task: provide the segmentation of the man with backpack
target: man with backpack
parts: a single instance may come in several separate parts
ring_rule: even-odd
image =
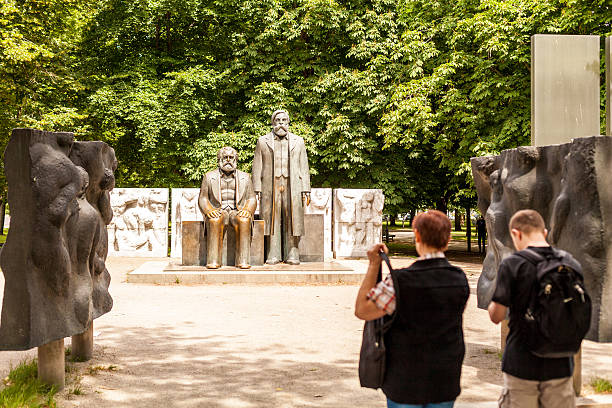
[[[515,407],[528,408],[564,408],[575,407],[575,396],[572,383],[574,365],[572,356],[579,350],[580,344],[589,328],[591,305],[590,300],[584,288],[580,264],[568,253],[550,247],[546,240],[547,232],[543,218],[535,210],[521,210],[514,214],[509,223],[512,241],[518,251],[501,262],[497,276],[497,286],[488,309],[491,320],[497,324],[506,318],[509,308],[509,330],[502,362],[504,385],[499,401],[499,408]]]

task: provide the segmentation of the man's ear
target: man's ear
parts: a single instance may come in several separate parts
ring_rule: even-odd
[[[419,232],[415,227],[414,231],[415,239],[415,243],[419,242],[420,244],[421,240],[421,237]]]
[[[511,228],[511,233],[517,240],[521,240],[522,236],[522,232],[520,230],[513,228],[512,230]]]
[[[548,230],[545,228],[543,232],[544,238],[546,239],[548,234]]]

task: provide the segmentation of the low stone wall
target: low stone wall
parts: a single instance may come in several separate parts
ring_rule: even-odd
[[[204,221],[198,206],[199,188],[180,188],[172,189],[170,203],[169,199],[169,189],[157,188],[116,188],[111,193],[111,201],[114,217],[108,228],[109,238],[109,255],[167,257],[168,245],[170,245],[170,257],[182,258],[182,223],[186,221]],[[311,203],[305,210],[305,215],[320,215],[323,219],[322,247],[324,259],[331,259],[335,257],[364,257],[369,246],[381,240],[382,224],[382,211],[385,199],[381,189],[347,189],[313,188],[311,192]],[[170,242],[168,242],[168,209],[171,205],[170,217]]]

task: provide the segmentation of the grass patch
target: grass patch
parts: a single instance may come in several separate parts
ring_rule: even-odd
[[[85,394],[82,389],[80,385],[77,385],[69,391],[70,394],[75,395],[85,395]]]
[[[612,383],[608,380],[604,378],[599,377],[595,377],[591,379],[590,384],[596,393],[612,393]]]
[[[415,246],[414,244],[403,242],[390,242],[386,244],[389,249],[391,255],[398,256],[405,256],[418,257]]]
[[[89,366],[87,370],[90,375],[95,375],[101,371],[117,371],[117,366],[110,364],[112,365],[105,366],[103,365]]]
[[[8,376],[3,381],[5,386],[0,392],[0,407],[9,408],[55,408],[56,404],[54,397],[57,391],[55,387],[44,384],[37,379],[37,362],[35,359],[20,363],[17,367],[12,368]]]

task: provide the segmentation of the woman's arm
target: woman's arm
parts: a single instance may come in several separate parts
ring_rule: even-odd
[[[385,311],[379,309],[373,301],[368,299],[367,295],[372,288],[376,286],[377,282],[376,282],[378,273],[382,260],[379,253],[382,250],[388,253],[388,249],[385,244],[380,243],[373,246],[367,251],[369,262],[368,268],[364,279],[358,292],[355,307],[355,315],[362,320],[373,320],[381,317],[385,315]]]

